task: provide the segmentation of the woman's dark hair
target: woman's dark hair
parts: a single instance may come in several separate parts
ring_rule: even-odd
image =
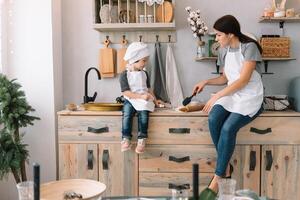
[[[230,34],[229,33],[233,34],[238,37],[241,43],[248,43],[252,42],[256,44],[260,52],[261,53],[262,53],[262,49],[259,43],[255,40],[243,34],[241,31],[240,25],[238,21],[234,16],[230,15],[225,15],[217,20],[214,25],[213,28],[217,30],[226,34]]]

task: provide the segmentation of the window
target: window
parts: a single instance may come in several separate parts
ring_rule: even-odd
[[[6,51],[5,53],[6,45],[5,39],[6,35],[6,13],[5,4],[6,0],[0,0],[0,73],[4,73],[5,69],[4,69],[6,57]]]
[[[2,44],[3,36],[2,38],[3,33],[2,35],[3,30],[2,23],[3,25],[2,21],[3,17],[2,18],[3,12],[2,13],[3,5],[3,0],[1,0],[0,3],[0,73],[2,73],[3,69],[3,64],[2,59],[3,61],[2,55],[3,57],[2,49],[3,49]]]

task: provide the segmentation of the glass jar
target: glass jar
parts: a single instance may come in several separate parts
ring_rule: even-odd
[[[201,58],[205,57],[205,42],[203,41],[198,41],[197,50],[197,58]]]
[[[149,23],[153,23],[154,21],[154,16],[152,15],[147,15],[147,22]]]
[[[146,16],[144,15],[139,15],[139,23],[145,23],[146,21]]]

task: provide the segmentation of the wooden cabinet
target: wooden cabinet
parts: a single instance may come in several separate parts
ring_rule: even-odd
[[[86,178],[96,180],[98,180],[98,151],[97,144],[59,144],[59,179],[82,178]]]
[[[124,153],[120,151],[121,129],[121,112],[103,112],[81,111],[74,112],[62,111],[58,113],[59,172],[59,178],[87,178],[97,180],[106,184],[107,188],[105,196],[170,196],[172,188],[180,187],[187,188],[192,196],[192,163],[199,163],[200,191],[207,186],[213,176],[216,162],[216,152],[211,140],[208,127],[207,115],[200,112],[186,113],[165,110],[155,112],[150,114],[146,152],[138,156],[134,151],[135,143],[132,150]],[[300,118],[300,114],[293,112],[265,112],[238,132],[237,143],[235,151],[230,162],[234,166],[233,178],[237,180],[237,189],[249,188],[261,195],[276,199],[283,199],[296,200],[300,199],[299,181],[300,177],[300,133],[298,129]],[[134,122],[132,134],[136,135],[137,129],[136,119]]]
[[[261,155],[260,145],[237,145],[235,149],[234,155],[232,156],[231,163],[233,166],[234,170],[232,176],[232,178],[237,180],[237,189],[242,189],[246,188],[250,189],[254,191],[258,194],[260,194],[260,173],[261,167],[260,163]]]
[[[120,144],[99,144],[99,181],[106,184],[107,188],[103,196],[128,196],[137,194],[137,155],[132,151],[128,151],[124,153],[121,152]]]
[[[200,183],[199,190],[202,190],[209,182],[212,176],[213,176],[216,154],[215,150],[212,145],[205,145],[201,146],[195,145],[149,145],[146,152],[139,156],[139,195],[144,196],[156,196],[157,192],[163,196],[171,196],[171,188],[182,187],[188,189],[192,195],[192,163],[199,163],[200,179]]]
[[[271,197],[275,199],[300,199],[300,192],[299,188],[300,180],[300,145],[262,145],[262,173],[261,177],[262,191],[262,195],[266,195]]]

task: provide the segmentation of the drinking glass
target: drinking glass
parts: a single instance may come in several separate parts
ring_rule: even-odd
[[[218,187],[219,191],[218,196],[218,200],[232,200],[234,197],[235,196],[236,180],[232,179],[219,179],[218,182]]]
[[[24,181],[26,182],[21,182],[17,184],[18,193],[19,197],[19,200],[33,200],[33,182],[31,181]]]
[[[179,189],[172,189],[172,200],[188,200],[188,190],[186,189],[181,189],[183,190]]]

